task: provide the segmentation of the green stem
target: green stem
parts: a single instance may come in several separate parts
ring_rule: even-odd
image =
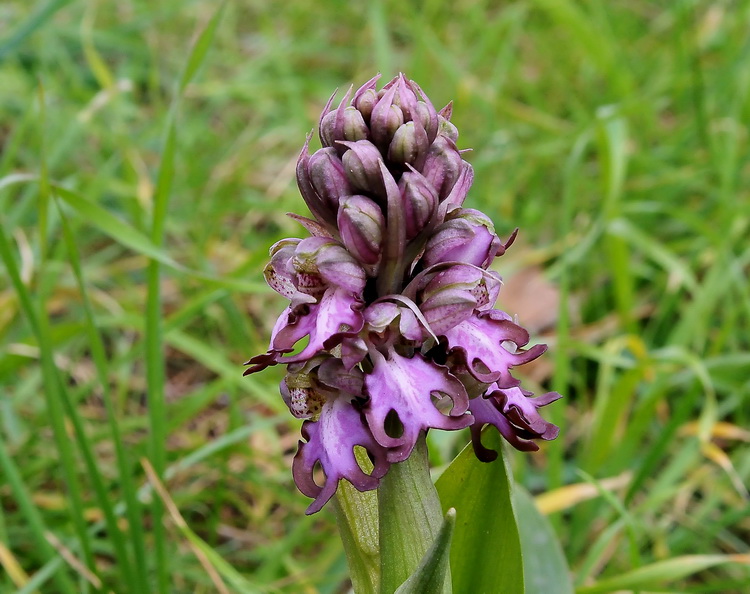
[[[381,594],[391,594],[413,573],[437,536],[443,521],[440,501],[430,475],[425,437],[421,434],[408,460],[392,465],[387,474],[381,481],[378,491],[381,574]],[[443,594],[451,593],[449,576],[443,590]]]

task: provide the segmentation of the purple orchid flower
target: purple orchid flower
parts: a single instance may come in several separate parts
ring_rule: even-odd
[[[353,93],[351,88],[335,109],[332,96],[320,117],[319,132],[322,148],[309,155],[309,136],[297,164],[297,185],[314,218],[291,215],[312,235],[305,239],[284,239],[273,246],[265,275],[268,285],[290,301],[273,328],[269,350],[250,359],[246,375],[280,363],[288,366],[280,391],[294,417],[305,419],[298,451],[293,464],[293,476],[301,492],[314,499],[306,513],[316,513],[333,495],[341,478],[362,490],[375,489],[391,464],[408,459],[421,433],[434,429],[456,430],[470,427],[475,453],[486,462],[498,455],[482,446],[480,434],[484,425],[493,425],[517,450],[538,450],[535,440],[555,439],[559,430],[540,416],[538,410],[561,396],[554,392],[533,399],[510,373],[512,368],[533,360],[547,349],[542,344],[524,350],[530,335],[507,314],[494,308],[502,279],[488,267],[512,245],[516,232],[503,244],[488,217],[477,210],[461,208],[473,180],[473,171],[457,147],[458,133],[451,121],[451,103],[438,112],[417,84],[400,74],[378,91],[376,76]],[[359,466],[353,448],[364,448],[374,465],[369,474]],[[318,463],[326,477],[321,485],[312,476]]]

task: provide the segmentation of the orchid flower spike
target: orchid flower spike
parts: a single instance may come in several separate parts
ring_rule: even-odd
[[[504,312],[493,308],[502,280],[489,267],[512,243],[515,233],[503,244],[487,215],[463,207],[474,173],[457,148],[458,132],[450,121],[452,105],[437,111],[418,85],[401,74],[377,90],[378,75],[353,92],[349,91],[335,109],[332,96],[320,117],[319,134],[322,148],[309,155],[309,137],[297,162],[298,187],[314,218],[293,215],[312,236],[302,239],[284,239],[273,246],[265,274],[268,285],[290,301],[273,328],[268,352],[249,359],[246,375],[280,363],[288,367],[280,391],[293,416],[305,419],[292,473],[301,492],[314,499],[306,513],[316,513],[335,493],[340,479],[346,479],[360,491],[375,489],[392,464],[408,459],[421,432],[433,429],[457,430],[470,427],[476,455],[487,462],[498,455],[483,446],[479,436],[484,425],[492,425],[518,450],[537,450],[536,440],[555,439],[559,429],[542,418],[537,410],[561,396],[552,392],[536,398],[522,389],[509,370],[543,354],[544,344],[526,348],[530,335]],[[354,446],[364,447],[373,463],[373,471],[365,473],[355,459]],[[326,477],[322,486],[313,479],[313,468],[319,463]]]

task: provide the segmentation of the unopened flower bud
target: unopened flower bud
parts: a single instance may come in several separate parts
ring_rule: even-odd
[[[385,225],[385,219],[380,207],[372,200],[364,196],[356,195],[342,199],[340,203],[337,222],[343,243],[349,252],[366,267],[371,276],[375,276],[376,270],[375,265],[379,262],[382,249],[383,232]]]
[[[324,115],[320,121],[319,126],[319,134],[323,147],[333,147],[336,140],[334,130],[337,110],[333,110]]]
[[[404,115],[401,109],[393,103],[396,90],[396,86],[391,86],[383,95],[374,107],[370,117],[370,129],[373,140],[379,147],[384,148],[388,147],[396,131],[404,122]]]
[[[454,143],[456,143],[458,139],[458,131],[455,125],[443,116],[438,116],[438,122],[439,126],[438,129],[440,135],[446,137]]]
[[[338,287],[355,294],[360,293],[364,288],[366,278],[364,270],[347,250],[332,239],[320,237],[311,237],[303,240],[298,244],[292,261],[292,265],[296,273],[296,284],[299,291],[310,294],[317,294],[323,291],[329,286]]]
[[[379,100],[378,93],[374,88],[370,88],[359,95],[355,100],[355,106],[362,115],[365,122],[369,122],[374,107]]]
[[[428,139],[429,142],[433,142],[437,135],[438,131],[438,118],[434,109],[430,103],[421,100],[417,102],[417,116],[420,122],[427,133]]]
[[[313,187],[327,208],[336,212],[340,198],[352,193],[343,165],[334,148],[328,147],[316,151],[310,158],[308,166],[310,179]]]
[[[441,262],[463,262],[486,268],[495,256],[504,252],[504,248],[494,231],[494,227],[491,220],[485,215],[479,211],[471,209],[458,209],[450,214],[451,218],[438,227],[428,242],[422,260],[425,268]]]
[[[351,141],[356,141],[366,139],[368,136],[369,130],[363,118],[363,116],[355,107],[349,106],[344,109],[343,134],[344,140]]]
[[[415,164],[420,156],[426,153],[429,146],[427,134],[421,124],[411,121],[404,124],[397,129],[389,146],[388,153],[388,159],[394,163],[405,164]]]
[[[437,195],[433,186],[420,174],[414,171],[407,171],[402,175],[399,185],[404,207],[406,239],[412,239],[425,227],[435,214],[438,202]]]
[[[439,200],[442,201],[448,196],[459,177],[464,163],[453,141],[444,136],[439,135],[432,144],[427,152],[422,170],[424,175],[432,184],[438,192]]]
[[[344,154],[342,158],[344,172],[351,186],[354,191],[365,192],[381,197],[385,197],[385,188],[381,172],[380,165],[382,158],[380,151],[370,142],[366,140],[361,140],[356,142],[342,142],[338,143],[349,149]]]

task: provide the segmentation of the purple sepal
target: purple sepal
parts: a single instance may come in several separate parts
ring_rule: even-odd
[[[529,335],[527,331],[513,322],[508,314],[499,310],[490,310],[483,312],[479,312],[444,333],[451,351],[460,355],[470,374],[480,381],[487,383],[497,382],[499,387],[503,389],[517,386],[520,382],[511,376],[509,371],[511,367],[526,363],[540,356],[546,349],[546,345],[536,345],[525,351],[517,350],[528,343]]]
[[[393,462],[403,461],[409,456],[421,431],[431,428],[454,430],[465,428],[473,422],[472,416],[464,414],[468,408],[469,402],[465,389],[459,380],[449,373],[447,368],[427,361],[419,353],[410,358],[399,355],[392,350],[388,351],[388,359],[379,352],[371,349],[370,355],[374,363],[372,371],[365,375],[365,392],[370,398],[365,413],[369,427],[378,443],[388,448],[388,461]],[[389,436],[385,428],[386,419],[391,411],[395,411],[404,429],[399,437]],[[448,415],[441,413],[433,402],[433,394],[448,395],[452,401],[452,407]]]
[[[562,397],[559,393],[551,392],[536,398],[529,398],[519,387],[501,390],[494,383],[483,397],[479,397],[470,401],[469,408],[475,419],[471,429],[473,447],[477,456],[481,461],[488,462],[497,458],[497,452],[484,447],[481,442],[481,430],[485,424],[492,424],[512,446],[521,451],[535,451],[540,448],[533,439],[551,440],[556,438],[560,428],[546,421],[539,414],[537,409]]]
[[[422,261],[426,267],[442,262],[454,261],[466,263],[485,268],[490,265],[493,259],[498,255],[502,255],[506,249],[494,232],[494,227],[490,219],[479,211],[471,209],[457,209],[451,212],[447,220],[437,228],[427,244]]]
[[[305,421],[302,427],[302,435],[306,442],[300,441],[298,451],[294,458],[292,470],[296,485],[303,494],[314,499],[313,503],[305,510],[308,515],[319,511],[336,492],[339,480],[346,479],[359,491],[371,490],[378,487],[380,478],[385,475],[389,467],[385,449],[376,442],[368,429],[362,422],[360,413],[345,396],[342,395],[323,405],[318,422]],[[353,449],[357,445],[367,450],[374,463],[374,469],[370,475],[363,472],[356,460]],[[325,475],[325,481],[322,487],[315,483],[313,476],[314,466],[319,462]]]
[[[462,205],[473,182],[473,169],[470,164],[464,161],[461,171],[458,178],[447,197],[441,201],[438,211],[438,219],[442,221],[448,212],[453,209]]]
[[[300,224],[313,236],[320,237],[332,238],[333,236],[328,228],[314,220],[294,213],[286,213],[286,215]]]

